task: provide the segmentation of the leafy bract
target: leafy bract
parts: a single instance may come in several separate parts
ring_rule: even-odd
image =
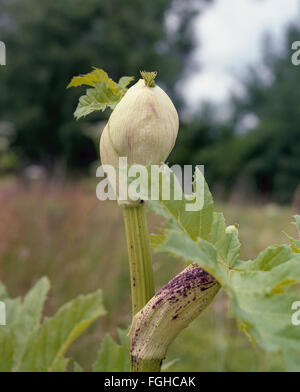
[[[257,342],[265,349],[271,351],[280,351],[283,355],[288,369],[293,371],[300,370],[300,327],[292,325],[292,304],[297,301],[297,297],[293,290],[284,290],[288,287],[300,282],[300,255],[286,245],[269,247],[258,255],[255,260],[243,261],[239,260],[239,254],[240,244],[236,233],[225,233],[226,225],[222,214],[214,212],[212,201],[206,183],[203,187],[204,197],[204,205],[202,210],[191,212],[185,210],[186,200],[162,200],[160,195],[159,205],[154,201],[151,208],[166,219],[166,226],[161,235],[151,237],[152,244],[157,250],[167,252],[173,255],[198,264],[212,274],[220,283],[229,295],[231,313],[237,320],[239,326],[252,340]],[[300,220],[296,217],[296,224],[299,230]]]
[[[43,278],[36,284],[22,300],[20,298],[10,299],[3,285],[0,285],[0,293],[1,299],[6,305],[6,326],[0,326],[0,371],[27,371],[25,372],[38,371],[42,372],[49,371],[65,371],[68,363],[65,353],[73,341],[80,336],[87,327],[97,318],[105,314],[105,310],[103,306],[101,291],[89,295],[81,296],[61,307],[53,317],[48,317],[41,323],[44,305],[50,285],[47,279]]]
[[[72,87],[77,87],[82,85],[86,85],[94,87],[95,86],[95,82],[103,82],[113,91],[117,92],[117,85],[108,75],[104,70],[94,67],[93,66],[93,71],[87,74],[73,77],[67,88]]]
[[[86,85],[91,87],[86,90],[86,94],[79,98],[79,103],[73,115],[78,119],[98,110],[104,111],[107,107],[113,110],[117,104],[123,97],[127,91],[127,87],[135,78],[125,76],[120,79],[118,83],[114,82],[107,74],[106,72],[101,69],[94,67],[93,71],[84,75],[73,77],[71,81],[67,87],[76,87]]]
[[[130,356],[130,344],[129,339],[126,335],[125,331],[119,330],[118,329],[119,337],[121,344],[116,343],[109,335],[106,335],[103,341],[99,352],[98,357],[93,367],[93,372],[126,372],[130,371],[130,365],[131,361]]]

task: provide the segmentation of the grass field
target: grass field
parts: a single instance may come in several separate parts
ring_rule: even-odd
[[[96,184],[50,182],[30,186],[14,180],[0,182],[0,280],[4,282],[12,296],[22,295],[41,277],[45,275],[49,277],[52,283],[52,288],[47,304],[47,314],[53,313],[59,305],[80,294],[102,288],[108,314],[92,326],[89,330],[71,349],[73,355],[87,370],[95,357],[101,340],[108,331],[115,337],[117,327],[127,328],[130,322],[130,301],[129,280],[124,229],[120,211],[115,202],[101,202],[96,199],[95,192]],[[283,370],[281,360],[276,354],[266,355],[257,347],[253,347],[228,314],[228,301],[221,291],[210,307],[181,334],[171,348],[167,359],[179,359],[170,370],[179,371],[269,371]],[[282,230],[293,234],[293,228],[290,224],[293,213],[290,208],[282,208],[275,205],[259,206],[248,206],[218,205],[218,210],[223,210],[228,223],[239,223],[240,238],[243,244],[241,258],[246,259],[255,257],[259,251],[271,244],[287,242]],[[184,267],[183,262],[165,255],[154,253],[154,266],[157,289]],[[150,231],[155,231],[160,221],[159,217],[150,216]]]

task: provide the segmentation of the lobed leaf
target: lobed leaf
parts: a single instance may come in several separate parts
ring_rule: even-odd
[[[114,108],[119,101],[120,97],[119,93],[115,94],[104,82],[96,82],[94,88],[87,89],[86,94],[79,99],[79,103],[74,114],[74,116],[78,119],[82,117],[86,116],[94,111],[99,110],[104,111],[107,107]]]
[[[173,211],[171,207],[166,209],[154,207],[154,210],[164,217],[169,217],[168,225],[160,236],[152,236],[152,243],[157,250],[163,251],[196,263],[209,272],[218,280],[230,297],[230,312],[237,320],[239,327],[249,336],[252,341],[256,341],[265,349],[271,351],[278,351],[283,354],[288,370],[300,370],[300,328],[292,324],[292,304],[298,299],[291,292],[287,293],[285,288],[300,283],[300,254],[286,245],[268,248],[259,254],[255,260],[243,261],[238,260],[240,244],[236,233],[225,233],[226,225],[222,214],[214,212],[211,226],[207,224],[203,226],[204,230],[199,231],[196,218],[190,219],[181,204],[177,204],[178,212]],[[205,197],[204,211],[208,211],[212,203],[209,197]],[[300,218],[296,216],[296,225],[299,231],[300,225]],[[192,212],[197,218],[201,219],[201,212]],[[160,200],[160,204],[165,207],[166,201]],[[189,221],[190,225],[181,223]],[[197,230],[199,235],[195,238]]]
[[[25,297],[23,301],[16,310],[13,317],[8,317],[8,322],[14,338],[14,370],[17,370],[22,362],[25,351],[29,348],[32,339],[39,329],[44,305],[48,292],[50,288],[50,284],[47,278],[42,278],[29,292]]]
[[[125,331],[119,330],[118,332],[121,345],[117,343],[108,335],[106,335],[103,341],[96,361],[93,366],[93,372],[126,372],[130,371],[130,343]]]
[[[46,318],[37,337],[31,343],[31,345],[26,352],[20,370],[23,371],[64,371],[68,363],[68,359],[64,359],[64,355],[73,341],[79,337],[88,327],[95,320],[106,313],[103,306],[101,290],[100,290],[92,294],[81,296],[66,304],[51,318]]]
[[[97,82],[103,82],[107,85],[109,89],[117,93],[118,91],[117,83],[114,82],[108,75],[104,70],[94,67],[93,66],[93,71],[87,74],[82,75],[73,77],[67,88],[74,87],[83,86],[81,85],[86,85],[94,87]]]
[[[78,105],[74,113],[75,118],[78,119],[84,117],[93,112],[99,110],[103,111],[107,108],[111,108],[113,110],[117,104],[123,97],[127,91],[127,87],[135,78],[125,76],[119,79],[119,83],[114,82],[108,75],[106,72],[98,68],[94,67],[93,71],[87,74],[73,77],[67,88],[85,85],[92,87],[86,90],[86,94],[80,97]]]
[[[23,301],[20,298],[10,299],[3,285],[0,286],[0,292],[1,300],[6,304],[6,325],[1,327],[0,328],[0,369],[7,369],[4,371],[17,371],[23,359],[25,351],[29,348],[32,340],[36,335],[39,328],[43,310],[43,308],[50,286],[49,282],[46,278],[42,278],[29,292],[25,297]]]
[[[134,81],[134,77],[122,76],[124,77],[121,77],[118,83],[118,84],[117,88],[122,90],[123,89],[127,88],[128,85],[133,81]]]
[[[204,239],[209,239],[211,233],[213,217],[213,201],[212,196],[200,170],[197,169],[199,177],[203,179],[200,183],[201,189],[196,190],[199,194],[202,193],[204,202],[202,210],[196,211],[188,211],[187,207],[191,202],[192,198],[185,195],[176,176],[170,168],[166,165],[162,165],[163,170],[161,170],[162,180],[167,188],[170,189],[170,196],[166,201],[164,198],[163,191],[163,187],[159,186],[158,192],[159,196],[159,204],[156,202],[151,202],[151,206],[152,210],[167,219],[167,226],[184,232],[194,240],[200,237]]]

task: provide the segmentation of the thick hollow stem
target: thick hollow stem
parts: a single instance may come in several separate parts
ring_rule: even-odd
[[[132,304],[132,312],[134,316],[138,311],[144,307],[147,302],[151,299],[154,294],[154,284],[152,263],[150,249],[149,238],[145,213],[145,208],[143,203],[139,204],[127,205],[122,206],[125,225],[129,260],[131,282]]]
[[[131,347],[132,369],[135,371],[160,371],[160,366],[162,361],[165,357],[169,346],[178,334],[208,306],[220,289],[219,283],[208,273],[198,266],[194,265],[190,265],[161,289],[134,318],[132,326],[129,334],[131,341]]]
[[[162,360],[151,359],[147,360],[146,359],[142,360],[137,359],[136,361],[135,358],[132,358],[131,369],[132,372],[160,372],[161,370],[161,366]]]

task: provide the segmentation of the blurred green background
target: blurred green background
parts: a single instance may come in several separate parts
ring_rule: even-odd
[[[291,42],[300,39],[300,24],[290,23],[282,38],[284,49],[279,52],[266,45],[260,66],[250,66],[241,81],[244,91],[242,97],[232,93],[228,102],[230,109],[225,117],[217,115],[219,109],[214,102],[202,102],[191,112],[182,94],[187,76],[194,71],[193,54],[197,45],[195,25],[217,0],[156,0],[151,2],[115,0],[0,0],[0,40],[6,43],[8,65],[0,67],[0,279],[6,284],[11,295],[23,295],[43,274],[50,277],[52,289],[47,308],[48,313],[55,311],[59,305],[79,294],[89,292],[99,287],[103,289],[108,315],[96,324],[72,347],[72,353],[86,369],[94,358],[98,344],[108,330],[114,337],[118,326],[126,328],[130,321],[130,299],[126,248],[121,214],[115,202],[98,202],[95,193],[96,184],[95,169],[99,163],[98,142],[103,124],[110,114],[100,112],[78,122],[72,118],[78,98],[85,90],[65,89],[72,76],[89,72],[92,66],[102,67],[115,80],[124,75],[133,75],[138,79],[138,69],[159,70],[158,82],[173,99],[181,118],[180,131],[176,145],[169,159],[170,164],[205,164],[205,176],[218,202],[218,210],[224,209],[228,223],[239,223],[242,243],[242,259],[252,258],[267,245],[286,241],[282,230],[290,231],[291,215],[300,210],[300,68],[291,64]],[[170,350],[169,357],[180,359],[171,370],[232,371],[283,370],[280,358],[262,353],[260,349],[251,345],[227,314],[227,300],[221,293],[205,313],[181,334]],[[183,263],[165,255],[153,254],[157,289],[183,268]],[[258,120],[250,130],[243,126],[245,118],[250,115]],[[160,219],[150,216],[150,231],[156,231]],[[267,84],[261,67],[272,75]]]

